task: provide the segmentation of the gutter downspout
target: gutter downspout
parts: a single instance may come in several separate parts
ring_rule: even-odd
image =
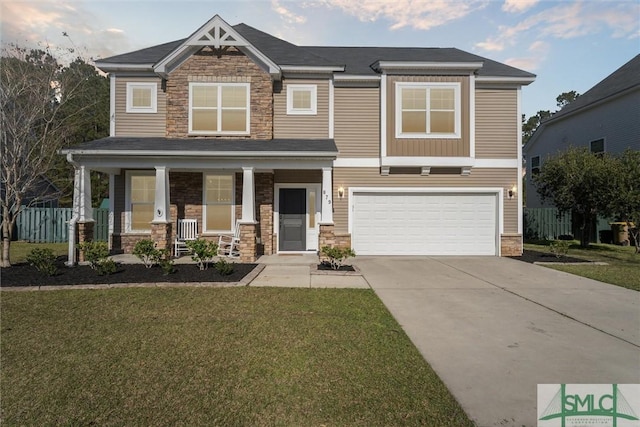
[[[72,267],[76,265],[76,225],[79,219],[80,185],[80,173],[78,165],[73,159],[73,155],[71,153],[67,153],[67,161],[74,166],[74,180],[73,203],[73,211],[72,217],[69,222],[69,234],[68,260],[66,263],[67,267]]]

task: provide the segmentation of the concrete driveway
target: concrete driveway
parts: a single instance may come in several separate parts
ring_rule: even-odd
[[[468,414],[480,426],[536,426],[537,384],[612,383],[640,383],[640,293],[615,286],[506,258],[490,257],[356,257],[355,262],[369,283]]]

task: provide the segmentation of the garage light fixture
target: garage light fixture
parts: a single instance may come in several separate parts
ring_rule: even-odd
[[[514,199],[517,193],[517,189],[516,185],[512,185],[514,186],[510,188],[507,190],[508,199]]]
[[[344,187],[340,186],[338,189],[338,197],[341,199],[345,198],[344,197],[345,191]]]

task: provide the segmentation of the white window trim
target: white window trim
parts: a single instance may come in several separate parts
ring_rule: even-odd
[[[293,84],[289,84],[287,87],[287,115],[317,115],[317,85]],[[293,103],[293,95],[295,91],[310,91],[310,109],[294,108]]]
[[[251,112],[250,97],[250,83],[219,83],[197,82],[189,82],[189,89],[188,122],[188,131],[189,135],[250,135],[250,116]],[[246,88],[246,116],[245,131],[194,131],[192,115],[193,107],[192,103],[193,99],[193,87],[214,86],[220,88],[226,86],[235,87],[242,86]],[[221,107],[222,91],[218,89],[218,118],[217,116],[218,129],[220,129],[222,125],[222,109]]]
[[[212,171],[202,173],[202,226],[203,234],[208,234],[212,235],[215,234],[236,232],[234,229],[236,221],[236,217],[235,213],[236,209],[236,202],[235,198],[236,192],[236,186],[235,173]],[[231,229],[221,230],[210,230],[206,228],[207,224],[206,218],[207,218],[206,179],[207,175],[226,176],[231,176],[232,184],[232,195],[230,208],[231,210]]]
[[[131,213],[132,209],[131,202],[131,181],[133,176],[153,176],[155,179],[155,171],[131,171],[127,170],[125,176],[126,181],[125,184],[125,233],[151,233],[151,222],[148,229],[135,230],[131,228]]]
[[[457,82],[397,82],[395,84],[395,114],[396,130],[395,134],[396,138],[433,139],[461,138],[461,84]],[[406,88],[411,89],[423,89],[428,91],[426,103],[427,107],[426,114],[429,114],[430,95],[428,89],[433,88],[450,88],[454,90],[454,133],[402,133],[402,89]],[[431,121],[427,119],[427,126],[429,127]]]
[[[157,113],[157,83],[153,82],[127,82],[126,87],[126,113],[139,113],[148,114]],[[137,107],[133,106],[133,88],[145,89],[149,89],[151,92],[151,107]]]

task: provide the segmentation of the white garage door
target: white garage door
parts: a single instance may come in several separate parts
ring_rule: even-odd
[[[496,255],[497,223],[496,194],[457,193],[453,194],[431,193],[377,193],[361,192],[354,194],[352,226],[352,245],[358,255]]]

